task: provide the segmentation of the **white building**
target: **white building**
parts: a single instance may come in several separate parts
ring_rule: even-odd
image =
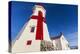
[[[41,51],[41,47],[40,49],[42,40],[49,41],[51,41],[49,35],[46,22],[45,18],[46,12],[46,10],[42,7],[44,6],[39,5],[35,5],[33,9],[33,13],[30,18],[30,20],[26,23],[25,24],[22,29],[19,33],[15,41],[12,46],[12,51],[13,53],[20,52],[26,52],[37,51]]]
[[[47,27],[46,20],[45,19],[46,11],[43,6],[39,5],[35,5],[33,9],[33,12],[31,16],[29,21],[26,23],[25,24],[22,29],[17,36],[14,43],[12,45],[12,51],[13,53],[20,52],[25,52],[40,51],[47,51],[56,50],[69,49],[69,46],[67,45],[69,45],[67,40],[65,39],[63,35],[62,35],[57,38],[50,38],[49,33]]]
[[[53,41],[54,49],[55,50],[66,50],[70,49],[68,41],[66,39],[62,33],[61,34],[55,37],[51,37],[52,43]]]

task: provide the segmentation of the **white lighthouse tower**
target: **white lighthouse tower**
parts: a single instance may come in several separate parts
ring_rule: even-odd
[[[22,29],[19,33],[13,45],[12,46],[12,52],[15,52],[13,53],[18,52],[26,52],[37,51],[41,51],[40,47],[41,43],[42,40],[51,41],[49,35],[47,26],[45,18],[46,11],[43,6],[39,5],[35,5],[33,9],[33,12],[31,16],[29,21],[26,23],[25,24]]]

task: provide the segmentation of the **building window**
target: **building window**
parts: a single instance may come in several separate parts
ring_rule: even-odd
[[[29,32],[34,32],[35,28],[36,27],[31,27],[31,31]]]
[[[69,48],[69,43],[68,46]]]
[[[69,44],[66,44],[66,47],[69,47]]]
[[[32,41],[30,40],[28,40],[27,43],[27,45],[31,45]]]

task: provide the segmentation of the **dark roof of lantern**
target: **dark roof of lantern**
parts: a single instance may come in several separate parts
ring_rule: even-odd
[[[38,5],[42,6],[42,4],[40,3],[35,4]]]

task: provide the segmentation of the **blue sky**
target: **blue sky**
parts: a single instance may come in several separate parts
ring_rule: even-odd
[[[78,34],[78,9],[77,11],[78,7],[75,5],[68,5],[64,4],[66,5],[62,4],[49,4],[45,3],[44,5],[42,2],[42,7],[43,5],[46,10],[46,19],[49,32],[50,36],[56,36],[61,32],[63,32],[64,35],[69,42],[71,46],[76,46],[78,41],[77,42],[78,37],[77,32]],[[18,1],[10,3],[12,4],[11,7],[11,36],[13,41],[17,35],[20,31],[23,26],[28,20],[30,17],[32,13],[32,9],[36,3],[32,3],[22,2],[16,2]]]

